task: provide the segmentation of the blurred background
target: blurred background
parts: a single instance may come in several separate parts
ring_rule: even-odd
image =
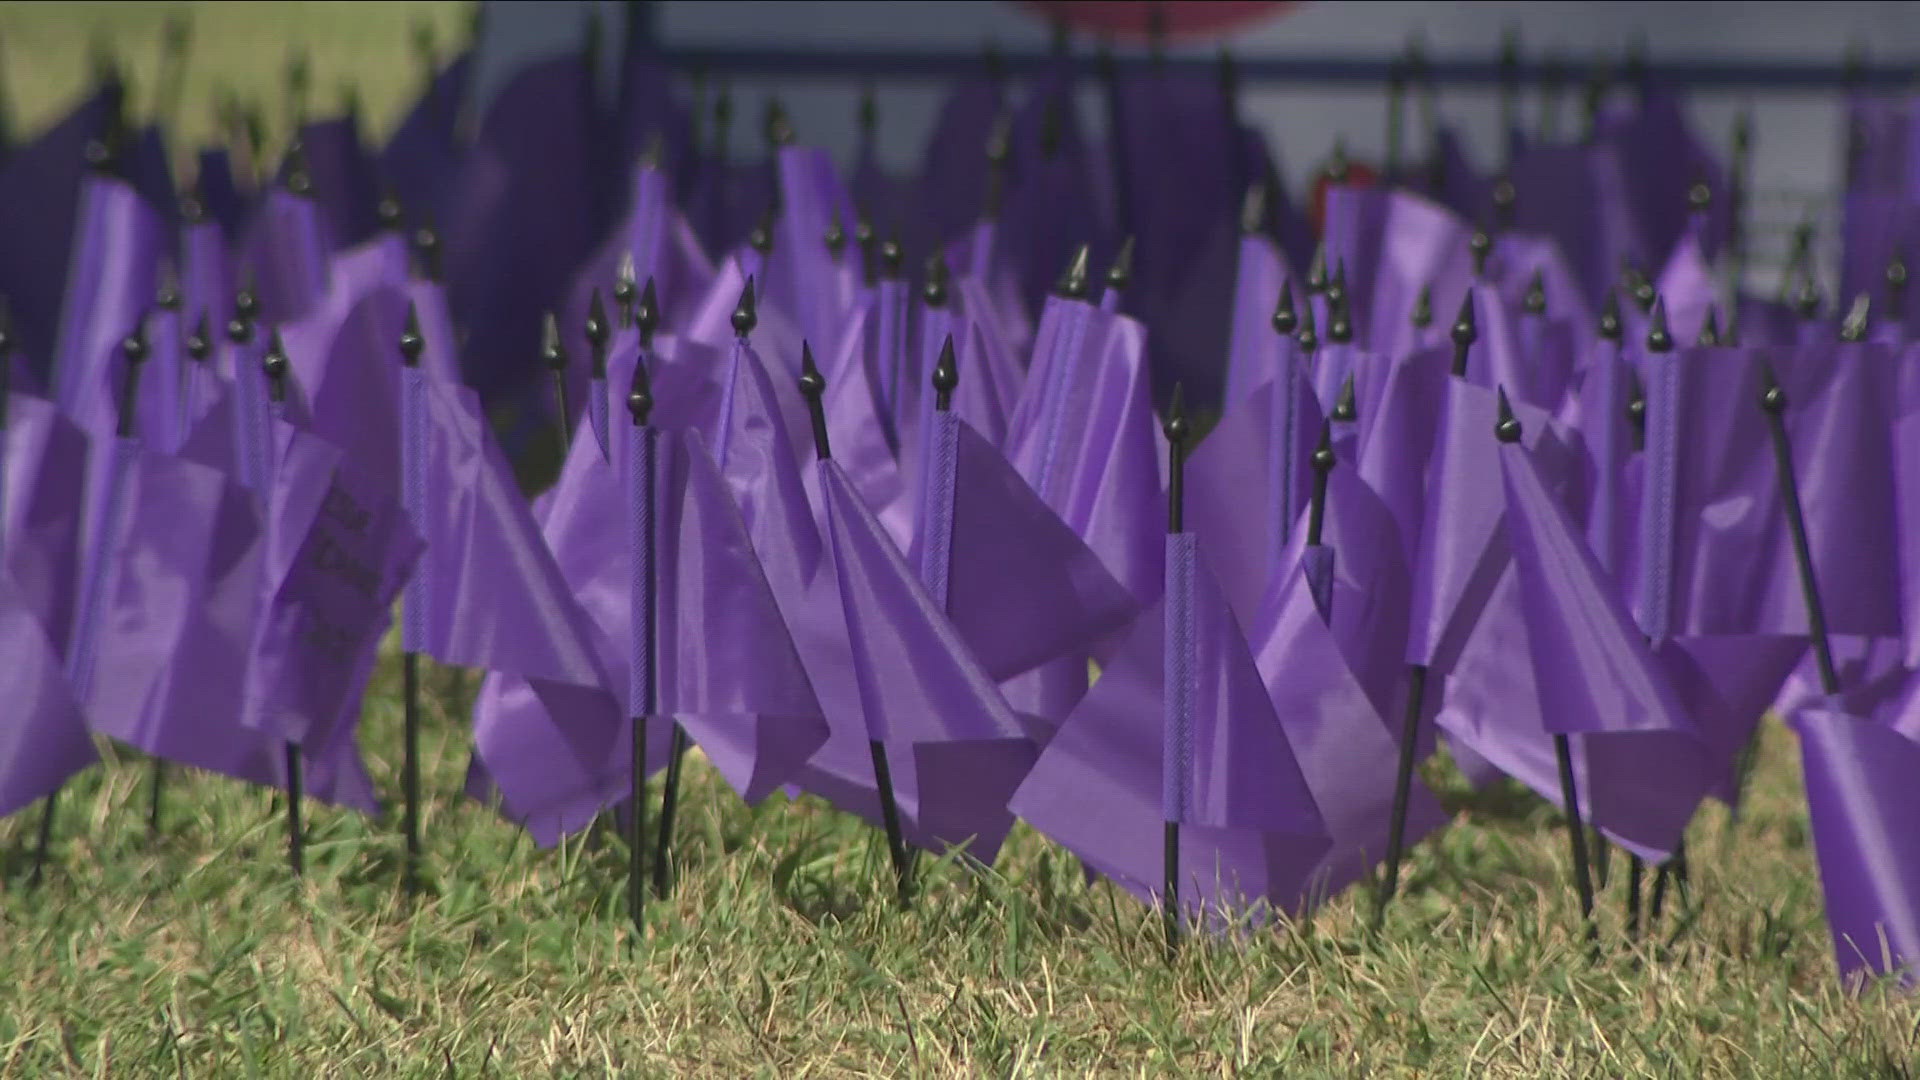
[[[16,134],[28,134],[64,113],[84,92],[100,55],[110,52],[128,74],[136,115],[167,107],[188,139],[174,146],[183,157],[221,129],[223,104],[282,100],[291,56],[305,54],[310,102],[323,111],[352,96],[375,137],[383,136],[425,83],[423,44],[444,64],[478,32],[479,55],[468,108],[478,109],[526,62],[583,46],[594,19],[603,27],[608,90],[628,14],[643,20],[662,51],[724,57],[769,50],[816,62],[823,70],[778,74],[715,70],[708,82],[730,86],[741,118],[733,137],[740,151],[758,151],[757,118],[765,95],[781,96],[801,138],[850,161],[858,135],[857,108],[864,86],[876,90],[880,160],[899,167],[918,162],[950,78],[930,68],[871,77],[844,69],[879,51],[934,50],[978,58],[989,44],[1011,54],[1042,54],[1053,46],[1059,16],[1094,22],[1133,5],[1016,3],[1003,0],[656,0],[650,3],[491,0],[481,3],[0,3],[0,109]],[[1842,144],[1838,74],[1850,58],[1881,70],[1920,62],[1920,4],[1904,2],[1510,2],[1448,3],[1327,0],[1291,3],[1167,4],[1167,56],[1211,58],[1227,47],[1244,67],[1264,60],[1380,69],[1418,40],[1439,73],[1438,106],[1482,168],[1492,162],[1499,122],[1497,87],[1490,78],[1453,82],[1450,70],[1466,62],[1494,65],[1507,35],[1516,39],[1524,64],[1557,64],[1568,76],[1557,94],[1529,79],[1522,117],[1533,130],[1555,112],[1562,132],[1577,129],[1581,83],[1599,62],[1618,66],[1636,49],[1652,64],[1715,65],[1721,70],[1791,70],[1807,76],[1692,88],[1686,104],[1703,139],[1724,151],[1737,113],[1751,109],[1755,124],[1752,240],[1757,270],[1779,256],[1794,224],[1815,220],[1823,256],[1831,257]],[[1355,159],[1378,164],[1384,148],[1386,88],[1381,80],[1263,79],[1258,72],[1243,76],[1243,117],[1263,125],[1296,189],[1322,166],[1337,139]],[[183,24],[191,37],[191,62],[178,88],[155,86],[166,34]],[[1106,120],[1095,79],[1087,78],[1080,95],[1083,130],[1099,133]],[[1068,43],[1093,72],[1097,38],[1080,31]],[[1113,42],[1117,55],[1142,55],[1146,44],[1136,35]],[[1181,24],[1213,20],[1230,24],[1189,34]],[[1409,124],[1409,152],[1424,152],[1417,124]],[[268,116],[267,147],[277,146],[276,117]],[[690,92],[690,64],[678,76]]]

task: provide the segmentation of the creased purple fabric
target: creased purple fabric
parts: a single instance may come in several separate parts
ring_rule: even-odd
[[[1026,480],[1095,551],[1116,578],[1143,602],[1158,594],[1162,556],[1159,459],[1165,441],[1152,410],[1144,363],[1144,327],[1130,318],[1101,312],[1088,303],[1049,299],[1024,392],[1009,423],[1008,456]]]
[[[1183,564],[1193,576],[1178,590],[1190,600],[1192,748],[1191,773],[1181,778],[1186,812],[1181,826],[1180,903],[1183,910],[1258,914],[1270,910],[1300,911],[1318,865],[1330,849],[1329,832],[1249,650],[1203,559],[1176,559],[1170,550],[1164,560],[1170,574]],[[1058,730],[1011,804],[1023,819],[1144,900],[1156,897],[1163,887],[1164,868],[1161,850],[1163,777],[1178,764],[1165,755],[1162,736],[1172,673],[1166,671],[1167,603],[1159,601],[1142,613],[1098,682]],[[1194,539],[1189,534],[1165,538],[1170,547]]]
[[[1857,713],[1840,701],[1827,701],[1802,710],[1791,721],[1801,740],[1803,770],[1815,845],[1838,966],[1844,979],[1891,974],[1910,987],[1919,979],[1913,966],[1920,958],[1920,838],[1909,825],[1920,808],[1912,779],[1920,765],[1920,749],[1908,733]]]
[[[130,185],[118,180],[94,176],[83,181],[80,217],[61,315],[53,383],[56,403],[95,436],[109,437],[114,433],[116,392],[108,385],[119,356],[119,343],[137,327],[155,292],[156,259],[165,246],[164,220]]]
[[[828,460],[817,465],[829,529],[833,564],[851,647],[860,705],[870,738],[885,742],[905,817],[915,843],[929,847],[964,846],[970,856],[990,865],[1014,819],[1006,804],[1033,764],[1037,750],[985,672],[836,464]]]

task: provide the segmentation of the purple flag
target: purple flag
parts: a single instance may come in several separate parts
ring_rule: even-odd
[[[1158,894],[1165,878],[1160,838],[1165,820],[1181,823],[1180,904],[1187,911],[1259,913],[1263,906],[1297,912],[1330,845],[1329,832],[1246,644],[1190,533],[1166,537],[1167,586],[1163,599],[1144,611],[1097,683],[1056,734],[1011,802],[1020,817],[1144,900]]]
[[[742,519],[699,433],[657,432],[649,451],[626,422],[611,425],[612,461],[585,439],[573,445],[545,528],[570,587],[593,622],[602,670],[621,670],[645,643],[632,619],[636,550],[632,527],[650,538],[654,570],[656,703],[648,739],[649,763],[666,765],[672,721],[681,723],[743,799],[756,803],[793,774],[825,739],[826,726]],[[475,709],[475,745],[513,813],[545,845],[590,821],[594,813],[633,789],[626,753],[639,688],[613,678],[592,689],[494,674],[487,679]],[[638,517],[636,475],[650,465],[656,480],[649,521]]]
[[[1251,235],[1241,237],[1232,311],[1226,379],[1225,405],[1228,411],[1267,381],[1291,375],[1299,361],[1296,343],[1276,333],[1272,319],[1282,287],[1290,287],[1291,272],[1274,244],[1263,236]]]
[[[1268,590],[1292,575],[1294,568],[1279,561],[1291,542],[1294,525],[1308,502],[1313,482],[1311,458],[1326,423],[1311,388],[1296,370],[1291,346],[1281,353],[1281,371],[1235,404],[1193,454],[1185,472],[1187,517],[1207,545],[1211,562],[1237,615],[1248,625]]]
[[[1087,542],[1118,581],[1143,602],[1158,593],[1163,545],[1159,526],[1163,437],[1153,414],[1144,362],[1145,329],[1131,318],[1100,311],[1085,302],[1051,298],[1047,304],[1026,386],[1009,424],[1007,455],[1034,490]]]
[[[887,744],[897,795],[912,842],[934,849],[963,845],[970,856],[990,865],[1014,819],[1006,804],[1031,767],[1037,752],[987,673],[978,662],[834,461],[817,465],[861,709],[868,738]]]
[[[276,187],[267,194],[240,256],[243,265],[250,265],[257,274],[261,317],[272,324],[292,321],[312,312],[328,291],[329,258],[338,244],[320,204],[312,197]]]
[[[157,258],[165,244],[163,219],[129,184],[109,177],[89,176],[82,184],[81,212],[60,323],[53,382],[56,403],[96,437],[110,437],[114,430],[115,393],[107,384],[123,338],[135,329],[155,293]]]
[[[998,451],[954,412],[932,414],[923,459],[926,472],[908,563],[920,569],[920,581],[985,673],[1001,682],[1059,657],[1070,656],[1075,664],[1095,641],[1121,628],[1135,607],[1135,600],[1107,572],[1096,555],[1046,506]],[[1049,731],[1065,713],[1038,717]]]
[[[1895,975],[1907,987],[1920,980],[1914,968],[1920,953],[1920,835],[1911,826],[1920,807],[1913,779],[1920,767],[1920,749],[1910,733],[1861,714],[1840,700],[1831,700],[1800,711],[1791,721],[1800,738],[1809,810],[1837,962],[1844,980],[1867,975]]]
[[[1310,566],[1325,567],[1327,560],[1318,555],[1284,577],[1249,635],[1254,657],[1277,716],[1332,839],[1332,846],[1315,870],[1309,886],[1315,901],[1331,896],[1361,878],[1384,855],[1395,790],[1395,741],[1368,693],[1350,669],[1343,650],[1326,624],[1326,613]],[[1442,826],[1447,818],[1433,794],[1416,777],[1409,796],[1406,838],[1409,845]],[[1335,556],[1333,547],[1310,547],[1305,552]],[[1327,589],[1334,612],[1341,607]]]

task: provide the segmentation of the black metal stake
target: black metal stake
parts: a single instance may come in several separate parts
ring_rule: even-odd
[[[422,857],[419,738],[420,734],[420,684],[419,653],[409,650],[402,656],[403,696],[403,752],[402,773],[405,851],[402,876],[405,895],[414,896],[419,892]],[[415,311],[410,304],[406,324],[398,344],[403,363],[409,367],[416,366],[424,350],[424,341]],[[403,460],[402,469],[413,467]]]
[[[288,804],[288,854],[290,870],[295,877],[303,876],[304,870],[304,837],[301,814],[303,782],[301,749],[297,742],[289,740],[284,743],[284,759],[287,776]],[[276,330],[271,336],[262,364],[272,409],[280,412],[285,406],[290,365],[280,336]],[[154,816],[157,829],[157,784]]]
[[[906,847],[885,746],[882,740],[869,738],[869,748],[890,856],[896,875],[898,901],[903,908],[910,907],[912,899],[912,863]],[[823,402],[826,381],[817,368],[808,345],[803,341],[799,386],[809,408],[817,458],[823,462],[832,459]],[[750,279],[742,301],[743,306],[751,303],[753,285]]]
[[[644,934],[645,895],[646,811],[645,787],[647,772],[646,724],[658,710],[657,663],[657,621],[655,552],[652,534],[636,538],[642,547],[634,573],[640,575],[641,611],[631,613],[641,620],[646,648],[641,658],[642,700],[635,702],[631,733],[632,792],[629,801],[630,824],[628,902],[637,942]],[[655,432],[649,422],[653,403],[645,355],[637,358],[627,403],[634,429],[632,437],[642,440],[649,451],[655,448]],[[641,486],[637,497],[648,510],[641,519],[649,523],[654,522],[655,479],[652,452],[645,455],[650,467],[634,480]]]
[[[1168,535],[1177,535],[1184,531],[1184,464],[1190,427],[1184,415],[1181,384],[1176,383],[1163,429],[1169,446]],[[1170,964],[1179,948],[1181,925],[1177,885],[1180,857],[1180,836],[1178,816],[1170,815],[1163,825],[1163,885],[1162,908],[1166,949]],[[1170,770],[1180,767],[1178,761],[1163,761],[1163,769]]]

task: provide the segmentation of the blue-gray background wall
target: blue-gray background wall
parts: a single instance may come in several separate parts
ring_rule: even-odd
[[[1764,58],[1836,62],[1854,45],[1878,64],[1920,60],[1920,2],[1525,2],[1427,3],[1384,0],[1313,2],[1232,35],[1183,47],[1210,56],[1225,41],[1237,55],[1393,55],[1417,33],[1433,57],[1494,55],[1504,29],[1515,27],[1528,56],[1559,55],[1578,73],[1599,55],[1617,56],[1638,35],[1650,57]],[[825,52],[848,47],[916,46],[976,50],[990,39],[1008,48],[1045,48],[1052,31],[1035,13],[1017,4],[982,0],[659,0],[653,6],[657,35],[664,46],[749,46]],[[1783,242],[1785,230],[1806,215],[1830,222],[1838,179],[1838,99],[1835,93],[1763,88],[1747,91],[1698,92],[1689,103],[1701,131],[1724,147],[1736,112],[1751,107],[1756,119],[1755,212],[1763,241]],[[1384,144],[1383,95],[1379,89],[1247,85],[1244,114],[1263,123],[1293,180],[1307,177],[1340,137],[1355,156],[1378,160]],[[592,2],[491,0],[484,42],[483,95],[526,58],[578,46]],[[740,116],[758,116],[758,98],[778,91],[804,141],[826,146],[845,159],[854,145],[857,82],[735,78],[732,83]],[[882,156],[899,167],[916,162],[942,91],[939,82],[880,83]],[[1498,122],[1493,90],[1443,89],[1442,108],[1484,162]],[[620,26],[624,4],[597,3],[609,29]],[[1104,117],[1090,96],[1083,104],[1082,119],[1097,131]],[[1575,94],[1564,96],[1563,131],[1575,124]],[[754,129],[740,123],[736,138]]]

